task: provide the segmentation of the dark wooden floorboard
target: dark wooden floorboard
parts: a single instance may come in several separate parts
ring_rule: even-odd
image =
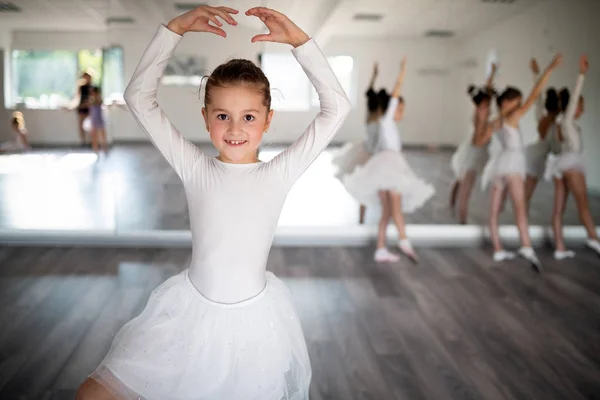
[[[371,259],[372,248],[273,248],[267,266],[287,284],[294,298],[306,337],[313,368],[312,400],[351,400],[498,399],[515,400],[564,399],[583,400],[600,399],[600,259],[582,247],[575,260],[560,263],[552,259],[550,252],[540,252],[547,269],[543,275],[534,274],[523,260],[500,264],[491,263],[488,249],[420,249],[421,263],[415,266],[404,260],[397,264],[376,265]],[[108,350],[117,331],[144,308],[150,292],[164,280],[186,268],[192,258],[190,249],[134,249],[32,248],[0,248],[0,400],[72,400],[77,387],[100,362]]]

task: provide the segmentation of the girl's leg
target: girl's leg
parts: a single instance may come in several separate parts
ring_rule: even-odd
[[[92,150],[97,153],[98,151],[98,129],[94,127],[93,126],[90,133],[91,137],[91,140]]]
[[[382,212],[378,228],[377,248],[374,257],[375,261],[380,262],[394,262],[399,260],[398,256],[388,251],[386,245],[386,234],[389,221],[391,217],[391,206],[389,203],[389,197],[386,191],[379,191],[378,194],[380,199]]]
[[[418,258],[410,242],[407,237],[405,229],[405,222],[402,210],[402,195],[392,191],[388,191],[391,208],[391,213],[398,232],[398,237],[399,239],[398,246],[402,252],[404,254],[413,262],[418,262]]]
[[[507,183],[508,189],[512,199],[515,218],[515,222],[519,231],[522,246],[519,250],[519,255],[528,260],[536,272],[541,272],[542,266],[537,257],[532,247],[531,240],[529,233],[529,229],[527,213],[524,182],[522,177],[517,175],[513,175],[505,178]]]
[[[105,128],[100,128],[98,130],[100,145],[103,151],[107,152],[108,151],[108,147],[107,143],[106,134]]]
[[[88,378],[79,388],[76,394],[76,400],[119,400],[115,396],[110,393],[105,387],[100,384],[94,379]]]
[[[460,180],[456,179],[453,183],[451,187],[450,196],[450,207],[453,212],[455,207],[457,197],[460,190],[461,184]]]
[[[365,217],[366,211],[366,206],[362,204],[360,205],[359,214],[359,224],[364,224]]]
[[[467,224],[468,208],[468,204],[472,189],[474,185],[476,178],[476,171],[472,170],[468,170],[465,174],[460,186],[459,195],[459,224]]]
[[[589,202],[587,194],[587,187],[584,174],[580,171],[576,170],[570,170],[563,173],[568,189],[572,192],[576,202],[580,219],[586,230],[588,235],[587,246],[600,255],[600,243],[589,207]]]
[[[552,223],[555,245],[555,250],[554,255],[555,259],[563,260],[562,259],[574,257],[574,252],[567,250],[564,242],[564,238],[562,230],[563,226],[562,225],[563,215],[567,205],[568,191],[564,179],[560,178],[554,178],[554,184],[555,190]]]
[[[86,144],[85,143],[85,131],[83,126],[84,124],[85,119],[87,118],[87,114],[85,113],[78,112],[78,125],[80,140],[82,145]]]
[[[504,184],[495,183],[492,188],[490,208],[489,222],[490,236],[494,250],[494,252],[499,254],[504,252],[499,236],[499,231],[498,222],[502,200],[504,193],[506,189]]]
[[[538,180],[538,178],[533,176],[527,175],[525,183],[525,188],[526,204],[527,210],[529,210],[530,204],[531,199],[535,190]]]

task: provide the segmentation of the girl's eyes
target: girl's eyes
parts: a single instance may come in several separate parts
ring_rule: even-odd
[[[245,115],[243,118],[245,122],[251,122],[255,120],[255,118],[253,115],[247,114],[249,115]],[[225,121],[229,119],[228,115],[226,114],[218,114],[217,117],[218,120]]]

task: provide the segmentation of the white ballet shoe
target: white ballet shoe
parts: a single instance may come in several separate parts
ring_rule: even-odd
[[[576,257],[575,256],[575,252],[570,250],[566,250],[562,251],[558,250],[555,250],[554,254],[554,258],[557,260],[563,260]]]
[[[413,263],[417,264],[419,262],[418,257],[411,244],[409,240],[407,239],[401,239],[398,243],[398,247],[402,253],[403,254],[410,259]]]
[[[536,272],[540,273],[543,271],[543,267],[536,254],[533,248],[531,247],[522,247],[518,250],[518,254],[525,259],[530,262],[531,266],[534,270]]]
[[[600,241],[599,241],[596,239],[588,239],[586,242],[586,246],[596,252],[596,254],[600,256]]]
[[[395,254],[390,252],[386,247],[377,249],[374,255],[374,260],[379,263],[386,263],[397,262],[401,259],[400,258],[399,256]]]
[[[499,250],[501,251],[495,251],[493,255],[493,261],[496,262],[501,262],[515,259],[516,257],[515,253],[503,250]]]

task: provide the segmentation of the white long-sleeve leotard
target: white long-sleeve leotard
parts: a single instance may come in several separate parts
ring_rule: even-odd
[[[143,55],[125,92],[125,99],[134,116],[153,143],[174,169],[182,180],[188,200],[193,247],[193,253],[189,274],[192,283],[204,296],[216,302],[233,303],[252,298],[264,288],[266,263],[281,210],[290,187],[326,147],[350,111],[350,102],[317,44],[312,39],[292,51],[318,93],[320,102],[320,112],[304,132],[291,146],[267,163],[236,164],[226,163],[204,155],[199,148],[184,138],[167,117],[157,102],[157,89],[167,63],[182,37],[161,25]]]
[[[394,116],[400,100],[396,97],[392,97],[384,114],[380,120],[379,139],[377,142],[377,147],[379,151],[390,150],[397,151],[401,151],[402,147],[398,126],[394,120]]]

